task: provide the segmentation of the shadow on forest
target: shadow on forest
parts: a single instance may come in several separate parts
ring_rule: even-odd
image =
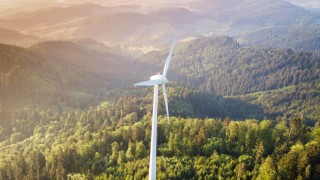
[[[224,104],[224,109],[227,113],[230,118],[235,119],[242,119],[240,120],[247,119],[252,119],[250,118],[261,120],[264,118],[264,111],[262,107],[258,105],[252,104],[251,104],[247,102],[232,98],[226,98],[220,97],[224,103],[221,104]]]
[[[226,98],[221,96],[217,96],[213,94],[201,92],[193,92],[182,98],[174,98],[171,103],[172,110],[171,114],[175,116],[188,117],[201,117],[226,118],[228,117],[232,119],[242,120],[247,119],[256,119],[260,120],[263,119],[263,109],[261,106],[248,103],[247,102],[232,98]],[[179,110],[179,109],[183,108],[183,104],[191,105],[192,109],[192,114]],[[181,103],[176,104],[180,101]],[[175,105],[181,106],[179,107]]]

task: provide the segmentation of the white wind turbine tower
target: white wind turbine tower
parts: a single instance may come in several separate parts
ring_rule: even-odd
[[[161,84],[163,88],[164,97],[167,115],[168,117],[168,122],[169,120],[168,103],[165,84],[167,81],[166,75],[168,70],[169,65],[172,55],[173,51],[176,41],[176,39],[175,39],[169,53],[168,57],[167,57],[162,75],[155,75],[151,76],[149,81],[145,81],[134,84],[134,86],[154,86],[154,96],[153,105],[152,126],[151,143],[150,154],[149,175],[149,180],[155,180],[156,178],[156,156],[157,136],[157,120],[158,100],[158,86]]]

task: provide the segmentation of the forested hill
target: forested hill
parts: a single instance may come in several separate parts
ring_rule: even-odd
[[[288,49],[274,49],[241,45],[229,37],[216,38],[204,38],[177,44],[168,76],[169,80],[178,81],[168,84],[169,109],[171,115],[169,124],[164,110],[162,92],[159,93],[159,115],[157,165],[157,174],[160,179],[229,179],[235,178],[252,179],[266,178],[273,179],[320,179],[320,145],[319,106],[320,102],[319,67],[318,59],[310,53],[298,52]],[[6,45],[0,45],[1,64],[0,147],[0,179],[142,179],[148,176],[148,167],[151,126],[152,88],[133,88],[133,82],[147,78],[155,71],[161,71],[169,49],[158,52],[149,53],[142,58],[143,63],[131,61],[119,54],[111,53],[100,46],[88,46],[62,41],[40,43],[27,49]],[[132,87],[131,89],[116,89],[122,87]],[[158,65],[152,69],[151,64]]]
[[[247,179],[265,178],[276,179],[295,179],[299,176],[303,179],[319,179],[320,175],[319,165],[320,161],[320,128],[318,123],[313,127],[305,126],[301,118],[293,118],[289,120],[275,121],[267,120],[259,121],[255,120],[235,121],[208,118],[202,119],[172,117],[169,125],[165,116],[159,116],[158,130],[157,175],[160,179],[216,179],[220,178],[231,179],[235,177]],[[37,179],[91,179],[95,178],[104,179],[143,179],[148,177],[148,150],[150,145],[151,123],[151,114],[147,113],[140,118],[136,112],[127,114],[116,107],[122,107],[123,101],[115,104],[104,102],[97,107],[71,112],[60,116],[49,112],[31,112],[29,116],[25,114],[26,120],[37,120],[43,122],[32,130],[28,128],[14,128],[14,132],[10,137],[0,143],[0,179]],[[136,109],[136,103],[130,107]]]
[[[143,64],[134,62],[127,57],[120,54],[111,53],[107,50],[89,48],[87,47],[68,42],[60,41],[38,43],[30,48],[24,48],[8,45],[0,44],[0,116],[1,118],[0,125],[8,124],[14,111],[26,111],[28,108],[49,110],[60,113],[79,108],[84,108],[98,103],[107,96],[110,91],[123,87],[129,87],[141,77],[140,72],[133,69],[136,67],[144,68]]]
[[[281,48],[290,48],[298,50],[312,52],[319,56],[320,56],[320,24],[310,25],[302,27],[304,28],[298,27],[284,27],[272,28],[254,32],[245,34],[237,38],[241,44],[262,45],[270,47]]]
[[[303,83],[317,82],[320,77],[320,58],[306,52],[296,52],[290,49],[275,49],[258,46],[241,45],[236,41],[229,37],[207,37],[179,44],[176,49],[173,57],[171,69],[168,76],[172,79],[194,88],[199,88],[200,90],[225,96],[245,94],[259,91],[263,91],[281,88],[291,85],[297,85]],[[163,51],[150,53],[142,57],[142,61],[152,64],[159,64],[160,69],[166,56],[168,50]]]
[[[177,44],[168,76],[170,80],[175,81],[189,88],[175,85],[171,91],[173,108],[172,114],[184,117],[230,117],[237,119],[255,118],[260,119],[266,117],[274,119],[285,114],[291,116],[298,113],[304,113],[307,119],[315,120],[319,117],[316,106],[310,105],[319,101],[318,85],[319,81],[319,59],[310,53],[298,52],[288,49],[274,49],[241,45],[231,38],[227,37],[210,37]],[[88,43],[59,41],[52,41],[37,44],[28,49],[6,45],[2,45],[1,80],[0,110],[8,115],[1,122],[9,121],[13,109],[19,109],[31,104],[61,113],[73,109],[91,106],[108,97],[109,91],[124,87],[131,87],[133,83],[162,70],[164,61],[167,55],[167,49],[162,51],[149,53],[141,58],[143,62],[133,61],[128,57],[95,42]],[[141,95],[125,92],[126,96],[112,94],[111,96],[121,99],[128,99],[128,103],[139,103],[135,98]],[[292,86],[293,90],[287,93],[285,87]],[[141,115],[145,114],[146,110],[136,109]],[[265,103],[265,96],[270,103]],[[253,93],[263,91],[260,95]],[[270,108],[270,104],[277,109]],[[232,97],[222,97],[232,95]],[[301,93],[298,89],[302,89]]]

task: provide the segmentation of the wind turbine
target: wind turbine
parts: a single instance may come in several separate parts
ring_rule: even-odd
[[[163,90],[165,103],[167,115],[168,117],[168,122],[169,122],[168,101],[167,99],[166,88],[165,84],[167,81],[166,75],[168,70],[174,47],[175,47],[176,39],[175,39],[170,50],[168,57],[167,57],[162,75],[154,75],[150,77],[150,80],[141,82],[134,84],[134,86],[154,86],[154,95],[153,104],[152,125],[151,143],[150,154],[149,175],[149,180],[155,180],[156,178],[156,156],[157,136],[157,120],[158,100],[158,86],[162,84]]]

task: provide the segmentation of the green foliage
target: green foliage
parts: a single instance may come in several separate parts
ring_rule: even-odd
[[[286,49],[272,49],[244,46],[227,37],[203,38],[178,45],[170,76],[186,84],[186,86],[170,83],[168,89],[171,119],[168,125],[162,95],[159,100],[157,170],[159,179],[304,179],[320,179],[320,162],[319,97],[319,59],[309,53],[297,52]],[[4,52],[0,51],[1,58],[0,75],[1,84],[0,109],[1,114],[0,129],[0,179],[64,179],[68,178],[99,179],[146,179],[148,175],[149,153],[151,126],[152,90],[114,90],[142,75],[131,71],[135,63],[121,60],[117,55],[99,52],[92,52],[78,45],[66,42],[47,42],[25,49],[3,45]],[[160,64],[158,59],[165,59],[166,53],[161,51],[148,54],[144,57]],[[102,98],[108,101],[95,106]],[[87,58],[95,59],[88,63]],[[105,55],[111,59],[104,60]],[[278,121],[265,120],[270,118]]]
[[[312,52],[320,56],[320,50],[319,52],[320,47],[319,42],[320,35],[319,24],[312,24],[314,25],[309,25],[302,28],[298,26],[294,27],[284,27],[272,28],[259,31],[242,35],[238,39],[241,43],[248,44],[257,45],[261,45],[278,48],[290,48],[295,49]]]
[[[29,48],[24,48],[0,44],[0,126],[2,132],[8,133],[19,124],[25,124],[32,131],[38,123],[46,123],[49,121],[53,121],[52,117],[54,113],[60,114],[81,108],[81,109],[95,105],[107,97],[110,91],[126,86],[128,82],[132,83],[138,80],[141,76],[140,71],[131,71],[136,65],[142,68],[146,67],[141,63],[130,61],[127,56],[111,53],[105,50],[93,50],[84,46],[64,41],[51,41],[37,44]],[[31,122],[28,122],[19,116],[36,116],[38,117],[33,117]],[[25,137],[31,136],[32,132],[22,132]],[[127,117],[131,121],[137,121],[133,115]],[[38,112],[45,111],[40,117]],[[6,137],[1,136],[0,140]]]
[[[290,49],[273,49],[262,47],[241,45],[229,37],[210,37],[208,38],[200,38],[194,41],[183,43],[177,46],[173,57],[170,76],[175,80],[191,87],[199,89],[203,91],[225,96],[238,95],[261,91],[272,90],[285,87],[291,85],[297,85],[303,83],[308,83],[313,82],[320,78],[319,63],[319,58],[314,56],[310,53],[302,52],[295,52]],[[162,66],[162,60],[165,59],[166,51],[154,52],[148,54],[143,57],[142,61],[154,64],[158,64]]]
[[[139,141],[141,142],[137,142],[136,147],[136,156],[138,159],[145,158],[143,157],[147,156],[147,151],[146,147],[143,142]]]
[[[203,119],[172,117],[169,125],[166,116],[159,116],[158,139],[157,174],[160,179],[227,179],[235,178],[246,179],[256,178],[261,179],[294,179],[300,177],[307,179],[319,178],[320,174],[319,168],[320,140],[317,123],[315,127],[307,127],[300,118],[292,118],[286,121],[277,122],[268,120],[259,121],[255,120],[236,121],[213,119],[209,118]],[[117,117],[111,122],[107,121],[118,109],[112,108],[111,103],[103,103],[95,108],[69,113],[58,118],[56,113],[51,116],[59,121],[52,121],[36,128],[28,139],[16,140],[8,139],[0,143],[0,173],[2,179],[41,179],[45,178],[52,179],[80,178],[99,179],[144,179],[148,177],[149,152],[148,147],[150,142],[151,118],[148,114],[134,121],[124,121]],[[137,117],[134,113],[129,113],[123,117]],[[17,127],[14,136],[24,129]]]
[[[239,101],[243,101],[253,105],[260,106],[263,110],[263,115],[269,118],[275,119],[284,116],[284,120],[287,116],[287,118],[297,116],[303,116],[308,123],[316,122],[320,117],[319,105],[320,103],[320,91],[319,83],[301,84],[296,86],[289,86],[281,89],[259,92],[249,94],[230,97],[232,99],[236,99]],[[243,111],[247,113],[245,107]],[[262,113],[258,111],[257,113]]]
[[[277,176],[276,172],[276,168],[274,166],[273,160],[269,155],[261,165],[259,168],[259,175],[257,177],[258,180],[260,180],[264,179],[269,180],[276,179]]]

